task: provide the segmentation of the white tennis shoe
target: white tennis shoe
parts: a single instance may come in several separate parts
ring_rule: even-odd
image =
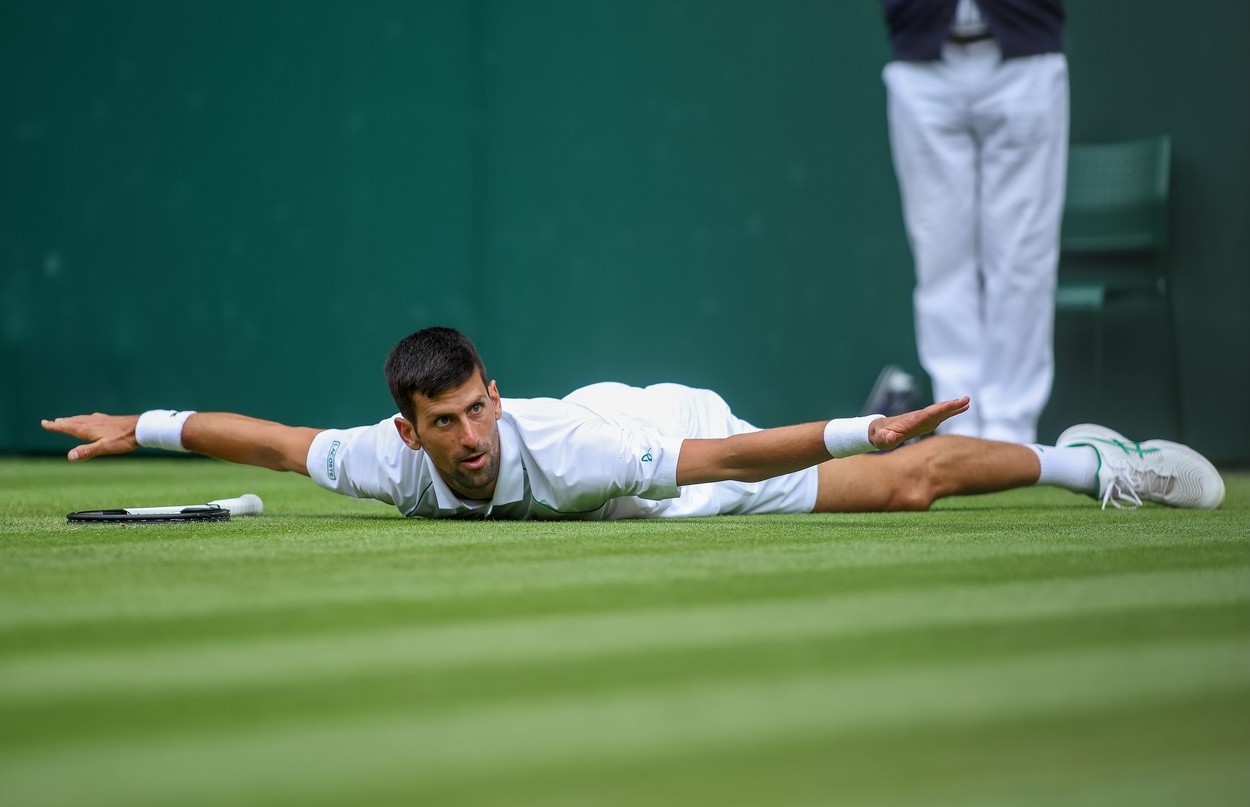
[[[1113,507],[1135,509],[1145,500],[1176,507],[1207,509],[1217,508],[1225,497],[1225,487],[1221,476],[1212,463],[1196,451],[1182,444],[1163,440],[1135,442],[1109,428],[1093,424],[1082,424],[1068,428],[1059,437],[1055,445],[1060,447],[1089,446],[1095,450],[1099,458],[1097,498],[1101,499],[1104,510],[1109,502]]]

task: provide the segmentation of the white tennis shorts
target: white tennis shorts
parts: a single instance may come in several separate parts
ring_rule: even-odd
[[[578,389],[566,396],[564,400],[584,406],[605,418],[627,426],[633,420],[664,435],[685,438],[720,438],[736,434],[755,432],[760,429],[734,415],[721,396],[709,390],[668,383],[639,388],[615,382],[603,382]],[[655,515],[665,517],[689,517],[723,515],[811,513],[816,504],[818,475],[816,467],[758,482],[727,481],[683,486],[679,497]]]

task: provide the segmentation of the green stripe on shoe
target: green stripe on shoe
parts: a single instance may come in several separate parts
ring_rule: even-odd
[[[1145,459],[1146,454],[1157,453],[1162,450],[1158,448],[1144,449],[1140,442],[1125,443],[1117,440],[1108,440],[1101,438],[1088,438],[1091,442],[1087,443],[1075,444],[1073,445],[1089,445],[1093,448],[1092,442],[1098,442],[1117,447],[1127,454],[1136,454],[1140,457]]]

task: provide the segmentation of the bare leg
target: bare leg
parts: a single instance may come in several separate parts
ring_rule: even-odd
[[[863,455],[828,461],[819,466],[818,493],[814,512],[871,512],[893,510],[927,510],[935,500],[948,496],[986,493],[1033,485],[1039,478],[1040,464],[1036,454],[1028,446],[957,436],[936,436],[885,454]]]

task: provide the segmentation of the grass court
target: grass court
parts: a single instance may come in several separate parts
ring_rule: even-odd
[[[51,458],[0,460],[0,805],[397,804],[451,805],[828,804],[885,805],[1245,805],[1250,789],[1250,473],[1227,474],[1228,497],[1221,511],[1102,511],[1087,497],[1044,488],[942,502],[932,513],[769,517],[602,523],[465,523],[404,520],[390,507],[336,496],[299,477],[197,459],[120,458],[75,465]],[[216,525],[67,525],[70,510],[199,502],[246,492],[263,497],[266,515]]]

